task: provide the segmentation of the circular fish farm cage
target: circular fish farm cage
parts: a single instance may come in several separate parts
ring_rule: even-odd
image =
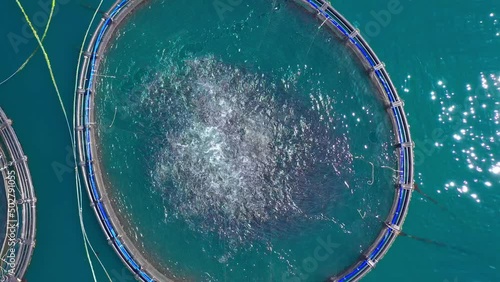
[[[112,206],[105,188],[102,172],[102,165],[98,154],[95,106],[95,95],[105,95],[96,91],[96,86],[102,60],[110,41],[113,37],[117,28],[127,16],[145,1],[137,0],[119,0],[104,14],[83,55],[83,63],[80,71],[76,103],[76,127],[80,170],[91,201],[91,205],[106,236],[109,243],[124,263],[139,281],[172,281],[148,261],[134,245],[131,240],[125,233],[118,219],[117,211]],[[414,187],[414,147],[402,101],[384,66],[358,30],[327,2],[322,0],[295,0],[299,6],[306,10],[324,26],[328,27],[331,31],[359,60],[370,80],[377,90],[378,98],[383,104],[391,121],[394,134],[393,145],[397,159],[397,180],[391,189],[395,189],[394,198],[390,212],[377,238],[358,261],[340,273],[333,273],[328,281],[358,281],[377,265],[397,238],[405,219]]]
[[[2,184],[5,192],[4,197],[5,205],[2,213],[5,217],[3,240],[0,253],[1,259],[0,263],[2,272],[0,277],[0,281],[17,282],[23,278],[30,263],[35,246],[36,220],[36,200],[30,172],[27,163],[27,159],[12,127],[12,123],[0,107],[0,169],[3,179]]]

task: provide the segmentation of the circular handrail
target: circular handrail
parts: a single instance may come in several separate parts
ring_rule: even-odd
[[[337,36],[349,43],[348,45],[369,72],[370,78],[376,86],[391,119],[395,134],[395,145],[398,156],[398,178],[395,195],[392,207],[384,228],[365,254],[363,258],[350,267],[340,275],[330,278],[329,281],[357,281],[367,274],[385,254],[398,236],[408,211],[409,204],[414,186],[414,146],[402,102],[383,64],[356,28],[349,22],[327,2],[323,0],[294,0],[310,11],[315,13],[320,20],[326,23]],[[102,228],[107,236],[108,240],[127,267],[142,281],[165,281],[169,280],[148,263],[136,249],[121,228],[105,192],[98,159],[94,157],[97,145],[93,142],[96,132],[93,126],[95,122],[93,93],[95,93],[95,83],[94,79],[98,72],[103,53],[115,29],[131,11],[146,0],[118,0],[101,20],[83,56],[83,62],[80,74],[77,94],[76,126],[80,167],[94,210]]]

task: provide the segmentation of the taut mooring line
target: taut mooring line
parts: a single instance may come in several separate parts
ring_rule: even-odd
[[[328,21],[328,18],[325,18],[325,19],[320,26],[318,26],[317,30],[310,44],[307,52],[306,53],[306,58],[310,52],[310,51],[315,40],[317,36],[320,31],[321,27]]]
[[[429,196],[427,194],[420,190],[419,186],[415,183],[414,185],[414,189],[419,193],[425,198],[437,205],[439,205],[439,204],[436,200]]]
[[[38,33],[34,27],[23,7],[19,0],[15,0],[30,28],[33,34],[36,39],[43,54],[47,65],[52,82],[57,94],[59,101],[61,107],[67,124],[68,131],[70,135],[72,142],[73,140],[73,136],[72,131],[66,111],[62,99],[52,68],[49,57],[39,36]]]
[[[73,145],[73,153],[75,169],[75,183],[77,191],[77,196],[79,208],[80,223],[84,239],[84,244],[87,258],[89,262],[91,269],[93,280],[97,282],[96,276],[93,267],[88,250],[87,243],[88,242],[92,251],[95,252],[88,239],[85,231],[83,225],[82,211],[81,204],[81,185],[79,177],[77,164],[76,157],[76,143],[66,110],[53,72],[49,57],[41,40],[37,32],[29,18],[24,8],[19,0],[15,0],[33,34],[36,39],[40,49],[42,52],[49,71],[50,76],[59,101],[59,103],[65,119],[69,135]],[[106,274],[111,281],[110,277],[99,258],[98,258],[96,254],[96,257],[103,268]],[[55,0],[52,0],[52,10],[55,6]],[[53,10],[51,11],[51,18],[53,14]],[[81,56],[79,53],[79,63]],[[94,20],[95,14],[92,20]],[[101,0],[101,5],[103,1]],[[87,37],[88,31],[86,35]]]
[[[80,221],[80,226],[83,238],[84,247],[86,252],[87,259],[95,282],[97,282],[93,265],[88,249],[90,248],[95,257],[98,261],[101,267],[104,271],[109,281],[113,281],[112,280],[106,268],[97,254],[94,249],[87,235],[83,219],[83,202],[81,185],[81,181],[79,175],[77,163],[76,142],[76,138],[73,138],[73,152],[75,164],[75,179],[77,198],[79,219]],[[81,67],[81,61],[82,55],[84,51],[86,41],[90,32],[91,27],[103,3],[103,0],[101,0],[98,5],[94,12],[90,22],[85,33],[79,52],[78,56],[78,60],[75,73],[75,84],[73,93],[77,93],[78,83],[78,77],[79,71]],[[76,113],[76,99],[76,95],[73,95],[73,112]],[[76,114],[73,114],[73,128],[76,129]]]
[[[399,234],[399,236],[407,237],[414,240],[419,241],[423,243],[440,247],[447,248],[466,254],[470,255],[474,253],[469,250],[465,249],[461,247],[455,246],[449,244],[434,240],[426,238],[411,235],[402,231]]]
[[[96,10],[97,12],[98,13],[104,15],[105,13],[106,12],[102,11],[99,10],[101,5],[100,5],[96,8],[91,5],[87,3],[84,3],[80,1],[79,5],[84,8],[90,10],[95,13]]]
[[[17,70],[8,77],[7,78],[0,82],[0,86],[1,85],[5,83],[11,79],[21,71],[24,69],[24,68],[34,56],[38,51],[40,48],[40,46],[38,46],[23,63]],[[55,0],[52,0],[51,8],[48,20],[43,34],[41,40],[43,42],[48,32],[51,23],[55,8],[55,4],[56,4]]]
[[[424,198],[430,201],[439,207],[444,211],[448,212],[452,216],[457,219],[456,215],[451,212],[447,207],[442,204],[441,205],[438,201],[431,197],[426,194],[427,193],[422,192],[417,183],[414,184],[415,191],[416,191],[421,194]]]
[[[444,210],[448,211],[448,209],[442,205],[436,200],[425,193],[419,188],[418,184],[415,183],[414,186],[415,191],[422,195],[424,198],[439,206]],[[402,172],[398,170],[388,166],[380,166],[383,168],[389,169],[397,173],[398,173]]]

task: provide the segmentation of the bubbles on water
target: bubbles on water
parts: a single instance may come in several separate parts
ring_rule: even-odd
[[[151,140],[151,149],[156,157],[151,162],[151,177],[156,189],[161,190],[168,204],[168,214],[184,220],[194,229],[203,232],[215,232],[221,236],[237,242],[256,237],[278,236],[295,228],[303,227],[302,222],[321,219],[335,206],[342,184],[352,173],[348,139],[345,129],[338,128],[332,99],[318,90],[301,96],[293,83],[288,80],[251,72],[244,69],[224,64],[211,57],[190,59],[179,65],[168,63],[165,72],[149,73],[140,80],[148,86],[136,102],[143,120],[155,133]]]

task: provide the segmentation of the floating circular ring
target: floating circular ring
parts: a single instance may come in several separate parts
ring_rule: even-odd
[[[27,160],[20,143],[12,127],[12,121],[8,118],[0,107],[0,173],[3,178],[7,204],[6,225],[6,237],[0,248],[0,253],[2,273],[0,277],[0,281],[21,281],[31,261],[35,246],[36,224],[36,198],[30,172],[28,167]]]
[[[364,254],[362,258],[342,273],[329,279],[331,281],[357,281],[369,272],[386,253],[397,237],[401,230],[408,211],[411,195],[414,189],[414,143],[411,138],[409,127],[403,107],[404,103],[400,98],[383,64],[362,36],[359,31],[326,1],[322,0],[294,0],[299,4],[312,13],[327,26],[353,51],[366,70],[375,86],[392,122],[395,135],[395,146],[398,159],[398,179],[395,185],[396,191],[391,210],[383,228],[376,239]],[[97,133],[94,127],[95,123],[94,106],[95,80],[103,54],[115,30],[127,15],[146,0],[118,0],[101,20],[83,56],[83,63],[80,73],[77,93],[76,124],[80,167],[94,210],[102,228],[107,236],[109,242],[125,264],[135,274],[136,278],[142,281],[171,281],[149,264],[127,237],[121,228],[105,192],[98,160],[95,155],[96,150],[95,137]]]

